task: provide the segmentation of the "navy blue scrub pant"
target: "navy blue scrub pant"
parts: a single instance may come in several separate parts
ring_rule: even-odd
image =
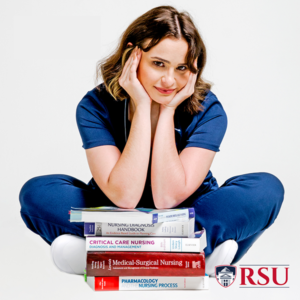
[[[238,244],[238,251],[232,263],[236,263],[248,250],[259,236],[275,221],[283,201],[284,189],[280,181],[274,176],[268,173],[251,173],[230,178],[221,186],[202,195],[193,195],[189,199],[189,206],[195,207],[196,219],[196,231],[204,227],[207,233],[207,246],[204,254],[209,255],[216,246],[229,239],[234,239]],[[101,199],[101,206],[111,206],[112,203],[99,188],[94,186],[91,181],[87,184],[75,178],[65,175],[47,175],[33,178],[26,182],[20,191],[21,215],[28,228],[40,236],[50,245],[56,237],[67,233],[83,237],[83,223],[69,222],[68,214],[71,207],[94,207],[97,200]]]

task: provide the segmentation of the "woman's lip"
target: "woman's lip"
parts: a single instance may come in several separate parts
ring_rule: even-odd
[[[176,89],[164,89],[156,87],[155,88],[161,93],[166,94],[170,94]]]

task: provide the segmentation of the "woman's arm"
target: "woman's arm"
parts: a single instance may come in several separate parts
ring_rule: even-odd
[[[115,205],[122,208],[135,208],[141,198],[145,185],[150,155],[151,126],[150,125],[150,106],[142,105],[137,107],[133,117],[129,137],[122,154],[116,146],[100,146],[86,150],[87,158],[91,172],[98,186]]]
[[[168,208],[172,208],[177,206],[191,195],[201,184],[205,178],[209,170],[215,155],[215,151],[194,147],[186,148],[178,155],[175,141],[174,118],[175,109],[161,106],[160,114],[154,139],[152,155],[151,178],[152,192],[155,205],[158,209]]]
[[[120,152],[116,146],[101,146],[86,150],[89,165],[93,176],[96,182],[100,188],[115,205],[124,208],[134,208],[140,200],[145,186],[150,155],[151,131],[151,122],[150,118],[151,102],[150,98],[138,80],[136,74],[137,67],[141,56],[141,51],[135,49],[126,63],[123,69],[122,74],[119,80],[120,85],[127,91],[135,105],[135,110],[132,121],[129,137],[122,154]]]

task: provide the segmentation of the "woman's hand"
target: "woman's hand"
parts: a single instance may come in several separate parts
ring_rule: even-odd
[[[161,105],[162,110],[163,109],[166,108],[170,108],[174,110],[185,100],[191,96],[194,92],[195,85],[198,73],[193,74],[195,73],[190,72],[189,78],[187,84],[177,93],[169,104],[165,105]],[[197,59],[194,61],[194,65],[197,70]]]
[[[130,56],[126,62],[123,68],[122,73],[119,79],[119,83],[121,87],[125,89],[125,90],[134,102],[135,108],[141,104],[151,104],[152,99],[151,99],[146,91],[140,82],[137,77],[137,70],[142,54],[142,50],[137,47],[132,51]]]

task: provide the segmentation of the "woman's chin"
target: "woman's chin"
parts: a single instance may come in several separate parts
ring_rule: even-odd
[[[173,100],[174,96],[175,95],[161,96],[153,95],[152,100],[159,104],[166,105],[167,105]]]

